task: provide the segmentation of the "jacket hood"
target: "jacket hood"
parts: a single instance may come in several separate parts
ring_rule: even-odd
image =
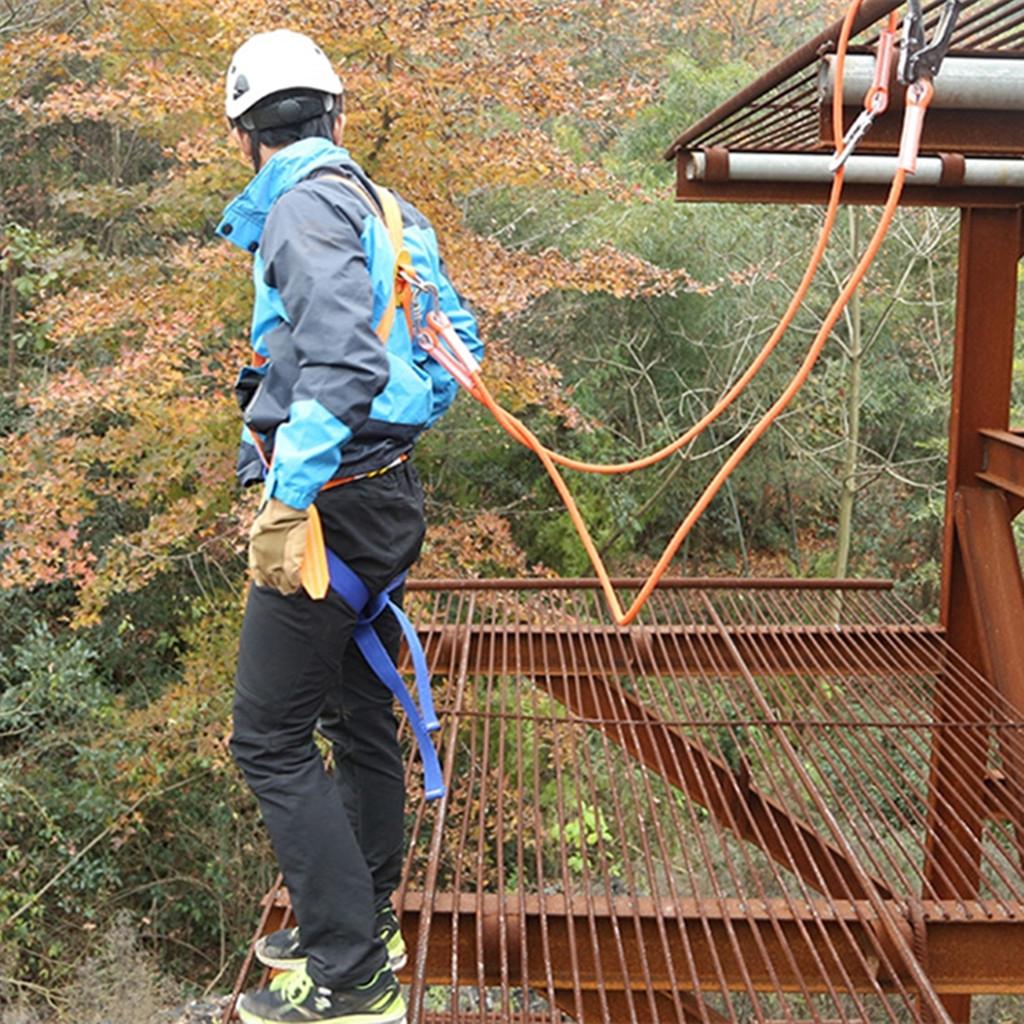
[[[229,203],[225,209],[216,233],[245,251],[256,252],[266,219],[274,203],[278,198],[316,170],[326,167],[342,167],[366,183],[365,175],[351,157],[347,150],[324,138],[317,137],[304,139],[290,144],[273,155],[253,178],[245,189]]]

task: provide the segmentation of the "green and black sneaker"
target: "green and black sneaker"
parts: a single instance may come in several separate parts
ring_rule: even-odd
[[[388,956],[388,965],[392,971],[398,971],[407,964],[407,949],[400,928],[398,918],[390,904],[389,904],[377,911],[376,922],[377,932],[385,944]]]
[[[254,949],[256,957],[264,966],[287,971],[306,967],[306,956],[302,949],[298,926],[265,935],[258,940]],[[376,922],[377,932],[386,945],[388,956],[388,965],[392,971],[399,971],[407,963],[407,952],[397,917],[389,904],[377,911]]]
[[[302,968],[282,973],[272,980],[268,988],[244,994],[240,999],[237,1008],[239,1016],[245,1024],[364,1024],[406,1024],[406,1007],[399,984],[390,968],[384,967],[365,984],[344,990],[332,990],[316,984]]]

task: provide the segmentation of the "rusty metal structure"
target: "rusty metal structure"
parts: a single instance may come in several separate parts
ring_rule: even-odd
[[[943,111],[926,123],[923,152],[941,154],[948,171],[937,185],[908,187],[905,202],[961,208],[961,239],[940,623],[924,624],[883,581],[666,580],[631,628],[611,626],[594,581],[420,581],[407,596],[435,675],[447,796],[437,805],[422,801],[418,765],[410,752],[408,861],[396,902],[411,955],[405,971],[411,1022],[691,1022],[967,1024],[977,995],[1017,996],[1013,1019],[1024,1020],[1024,587],[1011,523],[1024,506],[1024,434],[1009,424],[1024,189],[965,187],[956,177],[965,156],[1024,156],[1024,111]],[[795,182],[736,182],[727,174],[730,152],[828,152],[832,135],[816,87],[819,63],[839,36],[835,25],[685,133],[671,147],[682,201],[825,202],[827,186]],[[1024,0],[965,0],[952,52],[1024,59]],[[256,936],[292,922],[281,880],[264,898]],[[866,48],[896,0],[864,0],[855,43]],[[889,153],[897,144],[898,111],[881,120],[864,145]],[[883,201],[885,187],[863,185],[847,188],[850,203]],[[706,153],[709,174],[700,182],[686,176],[688,156]],[[257,981],[250,952],[237,986]]]

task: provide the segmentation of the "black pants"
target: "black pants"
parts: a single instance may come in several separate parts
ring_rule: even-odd
[[[314,602],[302,592],[290,596],[251,586],[242,629],[236,684],[232,751],[257,799],[289,890],[312,980],[335,990],[367,981],[387,960],[385,948],[375,933],[374,917],[399,882],[403,852],[404,766],[398,745],[391,693],[368,667],[351,638],[357,615],[335,594]],[[415,472],[408,462],[382,476],[362,480],[322,493],[317,500],[326,542],[376,593],[416,560],[423,538],[422,492]],[[397,652],[401,633],[393,616],[385,611],[374,626],[393,657]],[[317,727],[332,743],[335,763],[334,780],[328,777],[313,738]]]

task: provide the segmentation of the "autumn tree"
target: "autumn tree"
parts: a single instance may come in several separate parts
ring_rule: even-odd
[[[556,367],[542,355],[517,348],[512,322],[552,294],[651,299],[700,286],[678,260],[654,262],[633,246],[594,236],[585,245],[532,247],[498,235],[466,215],[477,199],[511,189],[643,203],[651,197],[605,165],[606,147],[656,92],[663,55],[684,34],[670,5],[507,1],[411,6],[389,0],[345,7],[324,1],[219,3],[91,2],[8,5],[0,36],[0,341],[3,402],[0,408],[0,851],[9,869],[0,883],[1,977],[60,1003],[60,986],[89,939],[124,904],[146,908],[139,926],[150,946],[212,979],[222,974],[242,935],[268,859],[257,843],[252,805],[238,791],[223,748],[244,566],[244,537],[255,495],[238,495],[232,478],[239,419],[230,394],[235,371],[248,359],[249,261],[212,238],[222,204],[247,180],[248,170],[232,153],[222,112],[222,74],[229,55],[248,34],[285,23],[319,38],[342,69],[348,92],[349,147],[373,175],[409,196],[436,223],[456,283],[477,307],[491,344],[487,372],[496,391],[520,409],[544,408],[564,430],[585,429]],[[528,560],[502,513],[442,466],[432,475],[434,511],[444,531],[424,560],[429,570],[470,574],[528,571]],[[496,437],[462,402],[443,427],[481,465],[497,447]]]

